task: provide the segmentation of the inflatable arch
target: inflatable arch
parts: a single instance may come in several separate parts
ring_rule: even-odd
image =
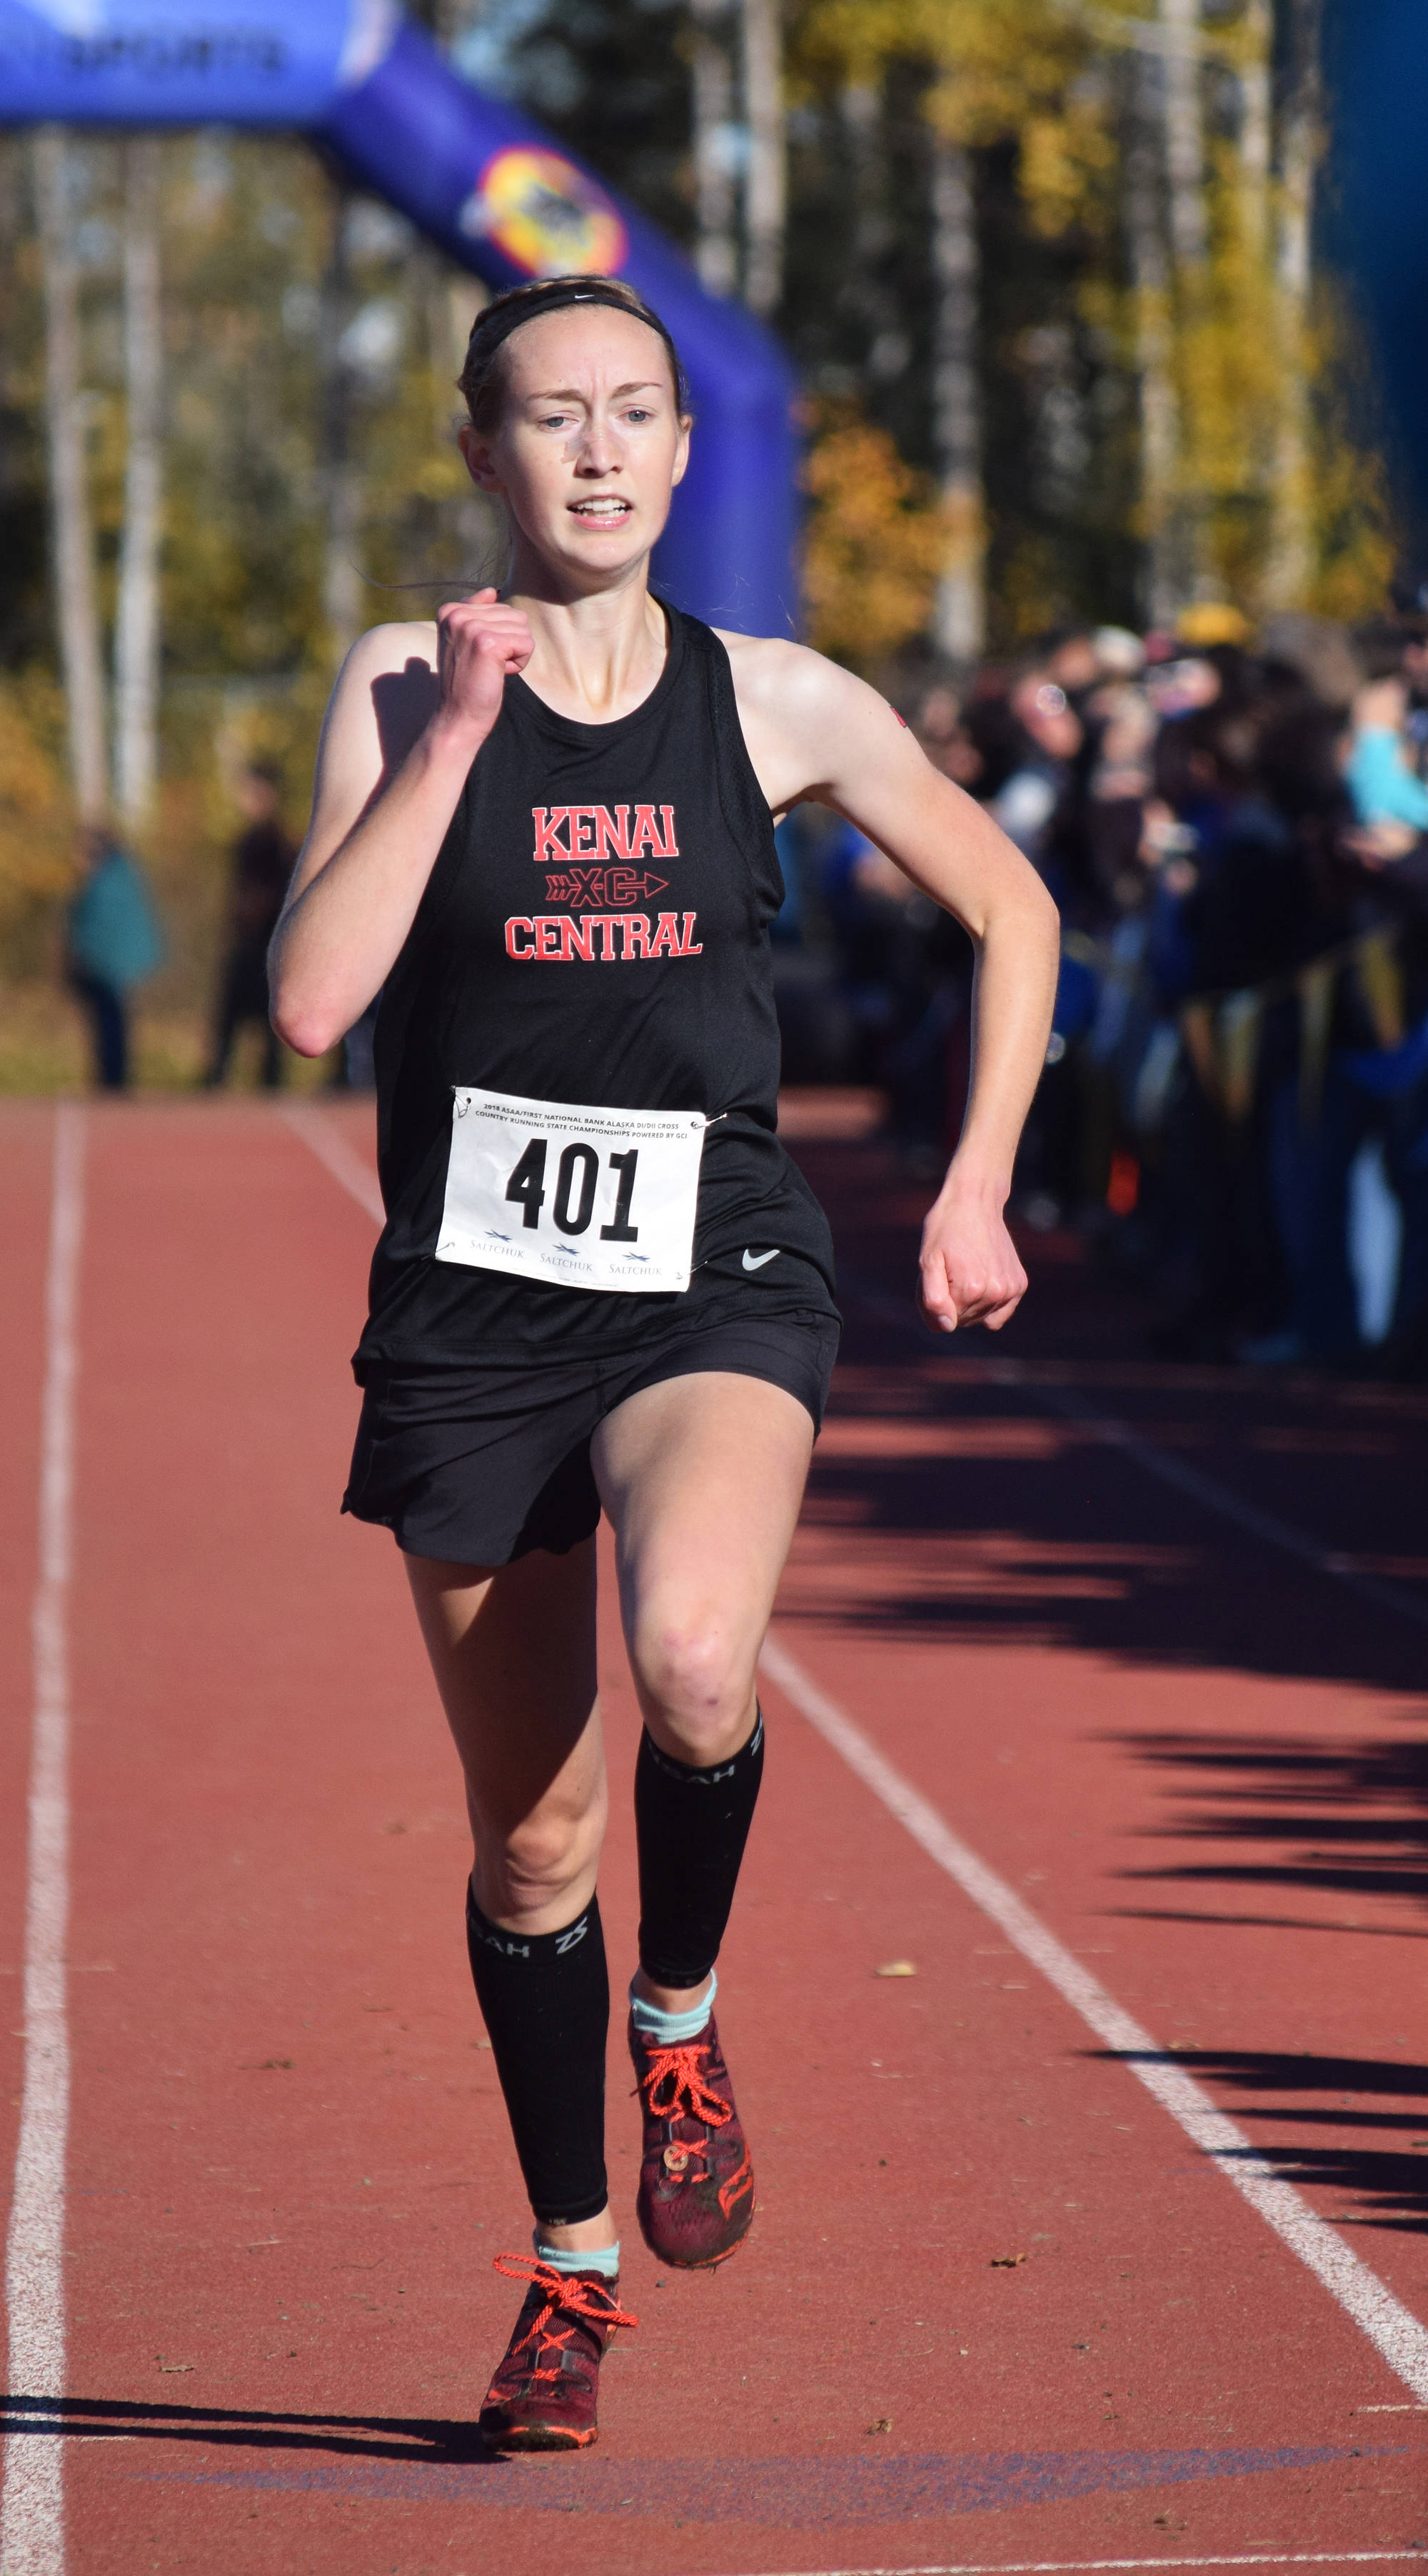
[[[793,375],[778,342],[742,308],[707,295],[685,258],[650,223],[612,194],[521,110],[467,85],[391,0],[0,0],[0,124],[60,122],[113,129],[218,123],[247,128],[297,128],[325,145],[360,185],[381,195],[454,260],[497,289],[544,274],[597,269],[626,277],[663,314],[682,352],[699,421],[690,464],[656,557],[655,578],[677,603],[708,620],[743,632],[785,634],[795,630],[796,442]]]

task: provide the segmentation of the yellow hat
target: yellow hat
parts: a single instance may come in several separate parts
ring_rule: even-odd
[[[1184,609],[1175,620],[1175,632],[1178,639],[1190,646],[1204,648],[1220,645],[1244,645],[1249,639],[1252,631],[1249,619],[1239,610],[1227,602],[1198,602]]]

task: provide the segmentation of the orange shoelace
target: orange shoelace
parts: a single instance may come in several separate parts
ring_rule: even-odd
[[[535,2351],[545,2345],[557,2356],[544,2366],[531,2369],[531,2381],[560,2377],[559,2355],[571,2341],[578,2320],[610,2330],[633,2329],[639,2320],[621,2309],[613,2293],[602,2282],[565,2274],[535,2257],[497,2255],[493,2260],[494,2268],[507,2278],[536,2286],[544,2293],[546,2305],[538,2311],[506,2358],[510,2360],[528,2343]],[[551,2321],[562,2312],[569,2322],[559,2329]]]
[[[636,2089],[645,2095],[646,2108],[652,2117],[672,2120],[686,2116],[708,2127],[724,2127],[731,2116],[729,2105],[709,2089],[699,2068],[704,2049],[698,2040],[653,2053]]]
[[[711,2129],[726,2126],[732,2116],[730,2106],[707,2087],[699,2068],[704,2046],[698,2040],[654,2053],[637,2086],[652,2117],[672,2121],[686,2117]],[[713,2179],[706,2146],[673,2141],[663,2150],[666,2172],[675,2184]],[[738,2168],[718,2190],[719,2203],[725,2214],[752,2184],[751,2164],[746,2153]],[[704,2159],[697,2167],[691,2164],[696,2156]]]

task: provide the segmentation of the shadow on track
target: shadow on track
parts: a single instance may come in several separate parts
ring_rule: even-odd
[[[1312,2107],[1273,2101],[1233,2099],[1224,2106],[1244,2125],[1318,2126],[1326,2132],[1375,2130],[1395,2140],[1408,2132],[1423,2152],[1399,2151],[1394,2145],[1358,2146],[1339,2136],[1322,2145],[1258,2136],[1246,2153],[1264,2158],[1284,2181],[1351,2197],[1357,2206],[1335,2213],[1334,2224],[1428,2234],[1428,2065],[1245,2051],[1179,2050],[1147,2060],[1124,2056],[1120,2063],[1154,2062],[1200,2077],[1213,2091],[1235,2095],[1315,2094],[1334,2097]],[[1379,2107],[1388,2100],[1416,2101],[1418,2110]]]
[[[1053,1644],[1131,1664],[1219,1669],[1419,1693],[1424,1685],[1422,1632],[1236,1530],[1206,1509],[1165,1490],[1124,1458],[1069,1424],[1048,1425],[1032,1388],[1002,1388],[910,1359],[838,1372],[830,1435],[815,1453],[804,1527],[866,1540],[864,1580],[845,1590],[839,1612],[854,1629],[905,1640]],[[1427,1487],[1421,1437],[1394,1470],[1406,1546],[1422,1535]],[[948,1455],[907,1455],[905,1426],[923,1443],[946,1426]],[[796,1572],[784,1616],[824,1606]],[[1214,1459],[1214,1475],[1253,1500],[1231,1461]],[[839,1432],[850,1422],[860,1431],[859,1455],[839,1454]],[[1028,1451],[1026,1434],[1045,1426],[1044,1455]]]
[[[445,2468],[456,2465],[507,2468],[511,2463],[482,2440],[474,2425],[437,2419],[321,2416],[71,2397],[58,2399],[9,2394],[0,2399],[0,2424],[6,2435],[161,2441],[246,2449],[316,2452]]]
[[[471,2445],[470,2428],[410,2419],[306,2417],[86,2400],[9,2399],[8,2429],[38,2437],[109,2438],[235,2447],[251,2456],[217,2465],[182,2455],[134,2467],[135,2480],[255,2492],[338,2495],[393,2503],[449,2503],[560,2514],[581,2513],[715,2526],[754,2522],[785,2530],[1004,2510],[1100,2494],[1167,2491],[1328,2467],[1365,2456],[1363,2446],[1214,2447],[868,2455],[864,2452],[682,2459],[590,2458],[584,2453],[545,2454],[537,2474],[519,2461],[496,2460]],[[417,2437],[411,2445],[380,2438],[395,2431]],[[280,2456],[254,2462],[255,2448]],[[313,2450],[340,2456],[313,2460]]]
[[[1125,1870],[1122,1878],[1171,1885],[1279,1887],[1330,1894],[1408,1899],[1416,1907],[1428,1906],[1428,1742],[1377,1736],[1335,1744],[1321,1739],[1186,1733],[1123,1735],[1112,1739],[1153,1769],[1173,1775],[1174,1786],[1203,1803],[1151,1830],[1149,1838],[1217,1848],[1214,1856]]]
[[[1297,1523],[1313,1541],[1362,1554],[1370,1569],[1410,1585],[1428,1576],[1428,1410],[1423,1390],[1276,1381],[1236,1369],[1181,1369],[1146,1359],[1145,1314],[1079,1257],[1024,1243],[1033,1291],[1007,1333],[936,1341],[918,1325],[913,1302],[917,1226],[927,1193],[902,1178],[881,1146],[798,1145],[798,1158],[831,1212],[844,1277],[847,1324],[830,1436],[816,1451],[805,1528],[866,1536],[866,1574],[839,1606],[850,1627],[891,1637],[1051,1643],[1133,1664],[1217,1668],[1422,1693],[1422,1632],[1157,1482],[1130,1459],[1040,1404],[1035,1385],[989,1382],[987,1361],[1069,1370],[1095,1411],[1118,1416],[1255,1507]],[[795,1575],[783,1615],[825,1611],[815,1585]],[[838,1450],[837,1424],[858,1425],[857,1455]],[[934,1425],[948,1432],[945,1454],[935,1453]]]

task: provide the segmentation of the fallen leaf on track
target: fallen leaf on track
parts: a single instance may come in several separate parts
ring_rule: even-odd
[[[1028,2257],[1025,2252],[1002,2257],[990,2258],[990,2268],[1013,2268],[1027,2261]]]
[[[877,2435],[889,2432],[893,2429],[893,2419],[885,2416],[877,2419],[866,2427],[868,2435]]]
[[[896,1960],[876,1968],[875,1974],[881,1978],[903,1978],[915,1976],[918,1972],[914,1963],[906,1960]]]

